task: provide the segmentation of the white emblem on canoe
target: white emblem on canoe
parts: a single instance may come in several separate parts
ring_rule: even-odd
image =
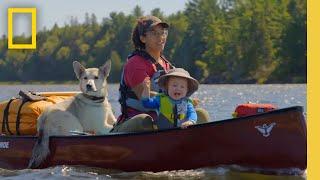
[[[268,137],[270,135],[272,128],[277,124],[275,123],[271,123],[270,125],[264,124],[261,126],[255,126],[256,130],[257,128],[259,132],[261,132],[264,137]]]
[[[8,149],[9,147],[9,142],[0,142],[0,149]]]

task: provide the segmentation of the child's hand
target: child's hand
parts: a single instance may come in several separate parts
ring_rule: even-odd
[[[150,84],[150,79],[145,79],[143,82],[143,88],[142,97],[147,98],[151,97],[150,96],[150,86],[151,82]]]
[[[198,98],[193,98],[192,101],[192,103],[194,106],[195,107],[199,105],[200,101]]]
[[[182,129],[186,128],[191,125],[193,125],[195,124],[191,121],[189,120],[181,124],[181,128],[184,128]]]

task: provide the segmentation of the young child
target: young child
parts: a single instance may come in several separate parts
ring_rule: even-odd
[[[164,90],[164,93],[160,93],[153,97],[150,97],[150,81],[144,80],[144,89],[142,95],[142,103],[145,108],[156,109],[159,118],[155,121],[159,129],[164,129],[174,127],[180,127],[185,128],[196,123],[197,121],[197,115],[191,100],[189,97],[197,90],[199,85],[198,81],[190,76],[188,72],[181,68],[175,68],[168,71],[168,73],[160,77],[158,83],[160,87]]]

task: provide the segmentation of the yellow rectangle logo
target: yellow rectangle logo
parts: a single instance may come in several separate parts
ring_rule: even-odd
[[[36,49],[36,8],[8,8],[8,49]],[[13,14],[16,13],[31,13],[32,20],[31,29],[31,37],[32,39],[31,44],[13,44]]]

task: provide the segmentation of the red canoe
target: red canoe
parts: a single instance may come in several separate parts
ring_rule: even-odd
[[[213,167],[219,165],[237,165],[251,168],[274,169],[298,168],[302,171],[306,169],[307,159],[307,149],[306,126],[302,107],[291,107],[266,113],[240,118],[226,120],[197,125],[186,129],[174,129],[151,132],[123,134],[118,134],[99,136],[72,136],[50,137],[50,144],[51,154],[41,166],[41,168],[58,165],[82,165],[106,168],[111,169],[119,169],[125,171],[157,171],[187,169],[192,169],[204,167]],[[27,167],[33,146],[36,140],[35,136],[0,136],[0,168],[13,169],[22,169]]]

